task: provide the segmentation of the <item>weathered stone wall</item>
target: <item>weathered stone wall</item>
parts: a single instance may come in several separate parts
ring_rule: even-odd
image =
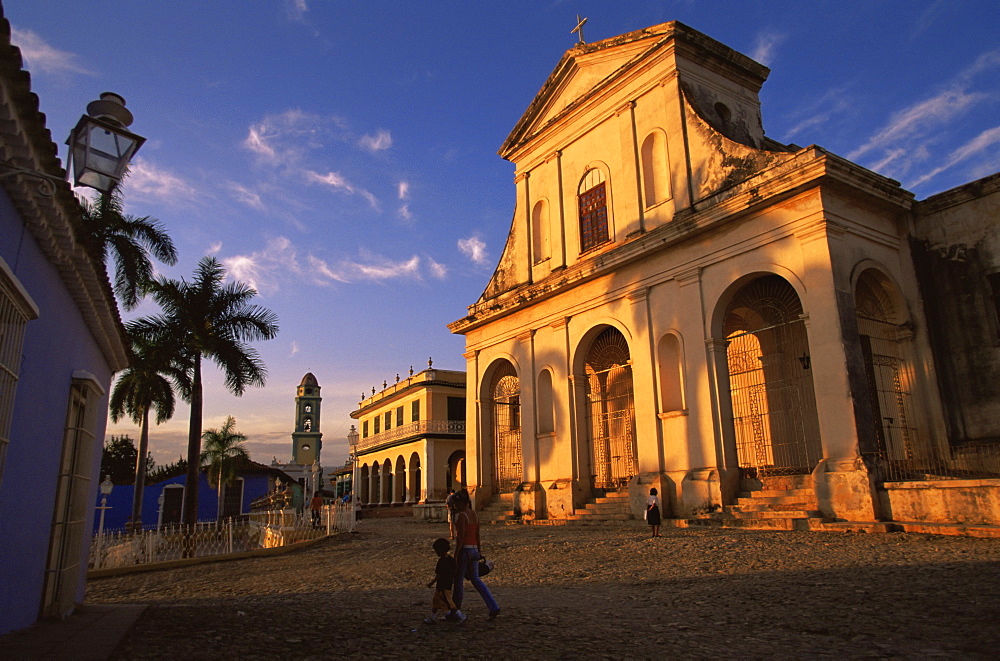
[[[1000,441],[1000,336],[995,299],[1000,292],[992,291],[988,276],[1000,272],[1000,234],[997,230],[1000,217],[1000,173],[926,199],[915,207],[915,225],[912,247],[920,285],[926,302],[925,306],[948,424],[948,433],[952,443],[975,441]]]
[[[1000,480],[955,480],[949,481],[905,482],[885,484],[893,520],[936,523],[948,523],[1000,525]]]

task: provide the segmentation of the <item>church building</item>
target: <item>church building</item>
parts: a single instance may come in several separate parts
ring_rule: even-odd
[[[758,95],[769,69],[682,23],[670,22],[594,43],[581,43],[566,52],[498,152],[515,165],[516,203],[507,243],[483,295],[449,329],[467,338],[467,478],[478,508],[501,501],[523,519],[571,518],[603,496],[618,495],[640,517],[649,489],[658,488],[667,515],[683,518],[738,513],[740,504],[793,502],[823,521],[958,520],[1000,523],[1000,422],[997,385],[963,386],[983,378],[996,385],[1000,254],[991,224],[1000,209],[1000,179],[996,175],[919,203],[896,182],[822,149],[781,144],[765,136]],[[977,262],[955,266],[948,245],[978,246]],[[927,313],[949,300],[974,300],[954,315]],[[947,347],[955,345],[970,359],[953,368]],[[945,377],[956,386],[941,395]]]

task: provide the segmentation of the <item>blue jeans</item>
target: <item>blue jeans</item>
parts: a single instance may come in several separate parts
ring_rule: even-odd
[[[488,588],[479,576],[479,570],[478,563],[480,556],[478,548],[460,548],[457,557],[457,574],[453,591],[453,599],[457,608],[461,609],[464,595],[464,585],[467,568],[471,567],[472,575],[471,583],[484,601],[491,613],[499,611],[499,606]]]

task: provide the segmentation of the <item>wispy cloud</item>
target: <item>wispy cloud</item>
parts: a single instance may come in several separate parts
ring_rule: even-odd
[[[211,243],[209,247],[206,252],[206,255],[214,255],[218,254],[221,250],[223,245],[221,241],[218,241]]]
[[[430,258],[427,258],[428,265],[428,269],[432,277],[439,279],[446,279],[448,269],[445,265],[437,262]]]
[[[262,163],[267,165],[290,167],[299,164],[308,151],[322,147],[325,141],[335,139],[335,134],[344,128],[344,120],[334,116],[323,116],[298,109],[290,109],[281,113],[268,115],[248,128],[247,135],[243,142],[244,148],[255,154]]]
[[[946,170],[984,152],[995,145],[1000,144],[1000,125],[982,132],[977,136],[951,153],[942,164],[912,182],[911,187],[917,187]]]
[[[287,0],[287,10],[290,18],[295,19],[302,19],[309,10],[307,0]]]
[[[865,143],[847,155],[848,159],[855,160],[878,148],[883,148],[894,143],[924,134],[932,127],[950,122],[969,109],[976,103],[985,99],[986,95],[982,93],[970,92],[960,89],[948,89],[932,97],[919,102],[894,114],[887,125],[882,128]]]
[[[939,145],[946,143],[962,130],[962,118],[974,110],[995,106],[1000,98],[990,82],[984,87],[980,75],[1000,68],[1000,49],[995,49],[981,54],[968,66],[943,84],[936,93],[892,114],[888,122],[846,156],[853,160],[864,158],[868,161],[865,165],[900,180],[907,178],[918,168],[925,169],[924,173],[914,179],[910,186],[915,187],[925,183],[950,168],[973,159],[982,159],[997,142],[997,129],[989,129],[970,139],[966,136],[966,144],[946,155],[941,153]]]
[[[274,293],[280,289],[282,276],[289,272],[297,276],[302,275],[302,270],[298,265],[297,252],[290,240],[285,237],[278,237],[268,241],[264,250],[248,254],[235,255],[223,258],[221,261],[227,272],[227,276],[246,283],[262,294],[267,295]]]
[[[475,236],[461,239],[457,243],[459,250],[474,263],[482,265],[488,262],[488,256],[486,250],[486,244],[479,238]]]
[[[242,185],[231,181],[228,188],[234,199],[245,205],[255,209],[263,211],[265,206],[261,197],[259,194]]]
[[[167,170],[155,166],[146,159],[138,157],[130,164],[128,177],[124,180],[124,186],[130,193],[138,198],[153,199],[168,203],[177,204],[189,200],[197,194],[197,189],[179,176]]]
[[[247,254],[232,255],[221,260],[227,271],[227,276],[246,283],[264,295],[272,295],[286,286],[298,286],[304,281],[319,286],[329,286],[337,283],[380,282],[391,280],[421,280],[427,275],[439,279],[446,277],[447,268],[429,258],[425,260],[416,255],[400,260],[396,260],[366,252],[355,258],[344,258],[334,261],[324,259],[311,253],[302,254],[288,237],[276,237],[268,241],[263,249]]]
[[[76,55],[68,52],[59,50],[48,44],[36,33],[30,30],[11,29],[11,41],[20,48],[23,57],[30,66],[33,73],[78,74],[93,76],[95,72],[78,63]]]
[[[377,210],[380,208],[377,198],[370,192],[362,188],[358,188],[349,182],[344,176],[339,173],[331,171],[323,174],[310,170],[304,170],[303,173],[307,182],[320,184],[350,195],[357,194],[366,200],[372,208]]]
[[[813,103],[809,104],[790,115],[795,123],[784,133],[784,139],[789,140],[809,129],[820,126],[846,111],[850,106],[850,94],[845,87],[839,87],[827,91]]]
[[[389,149],[393,143],[391,135],[388,131],[381,129],[374,135],[364,135],[359,139],[358,144],[363,148],[369,151],[374,152],[383,151]]]
[[[769,66],[774,60],[776,53],[777,47],[786,39],[786,35],[777,32],[767,31],[757,35],[754,47],[751,53],[751,58],[760,63]]]
[[[409,199],[409,194],[410,186],[409,182],[405,181],[400,181],[397,185],[398,200],[405,200]]]
[[[290,349],[289,358],[294,357],[299,351],[299,347],[296,341],[292,341],[290,345]]]

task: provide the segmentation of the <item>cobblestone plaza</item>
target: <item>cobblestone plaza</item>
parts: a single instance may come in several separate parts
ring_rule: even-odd
[[[994,658],[1000,642],[1000,540],[924,535],[665,529],[661,538],[650,540],[646,526],[490,526],[483,530],[483,551],[498,568],[486,579],[501,605],[501,617],[490,623],[476,592],[467,589],[463,609],[470,618],[465,625],[422,625],[432,593],[424,587],[434,572],[433,538],[447,535],[447,526],[397,519],[363,520],[357,533],[338,535],[286,555],[214,563],[89,581],[87,603],[149,603],[149,607],[117,648],[114,658],[331,658],[337,656],[503,658],[800,658],[806,656],[924,658],[929,657]]]

